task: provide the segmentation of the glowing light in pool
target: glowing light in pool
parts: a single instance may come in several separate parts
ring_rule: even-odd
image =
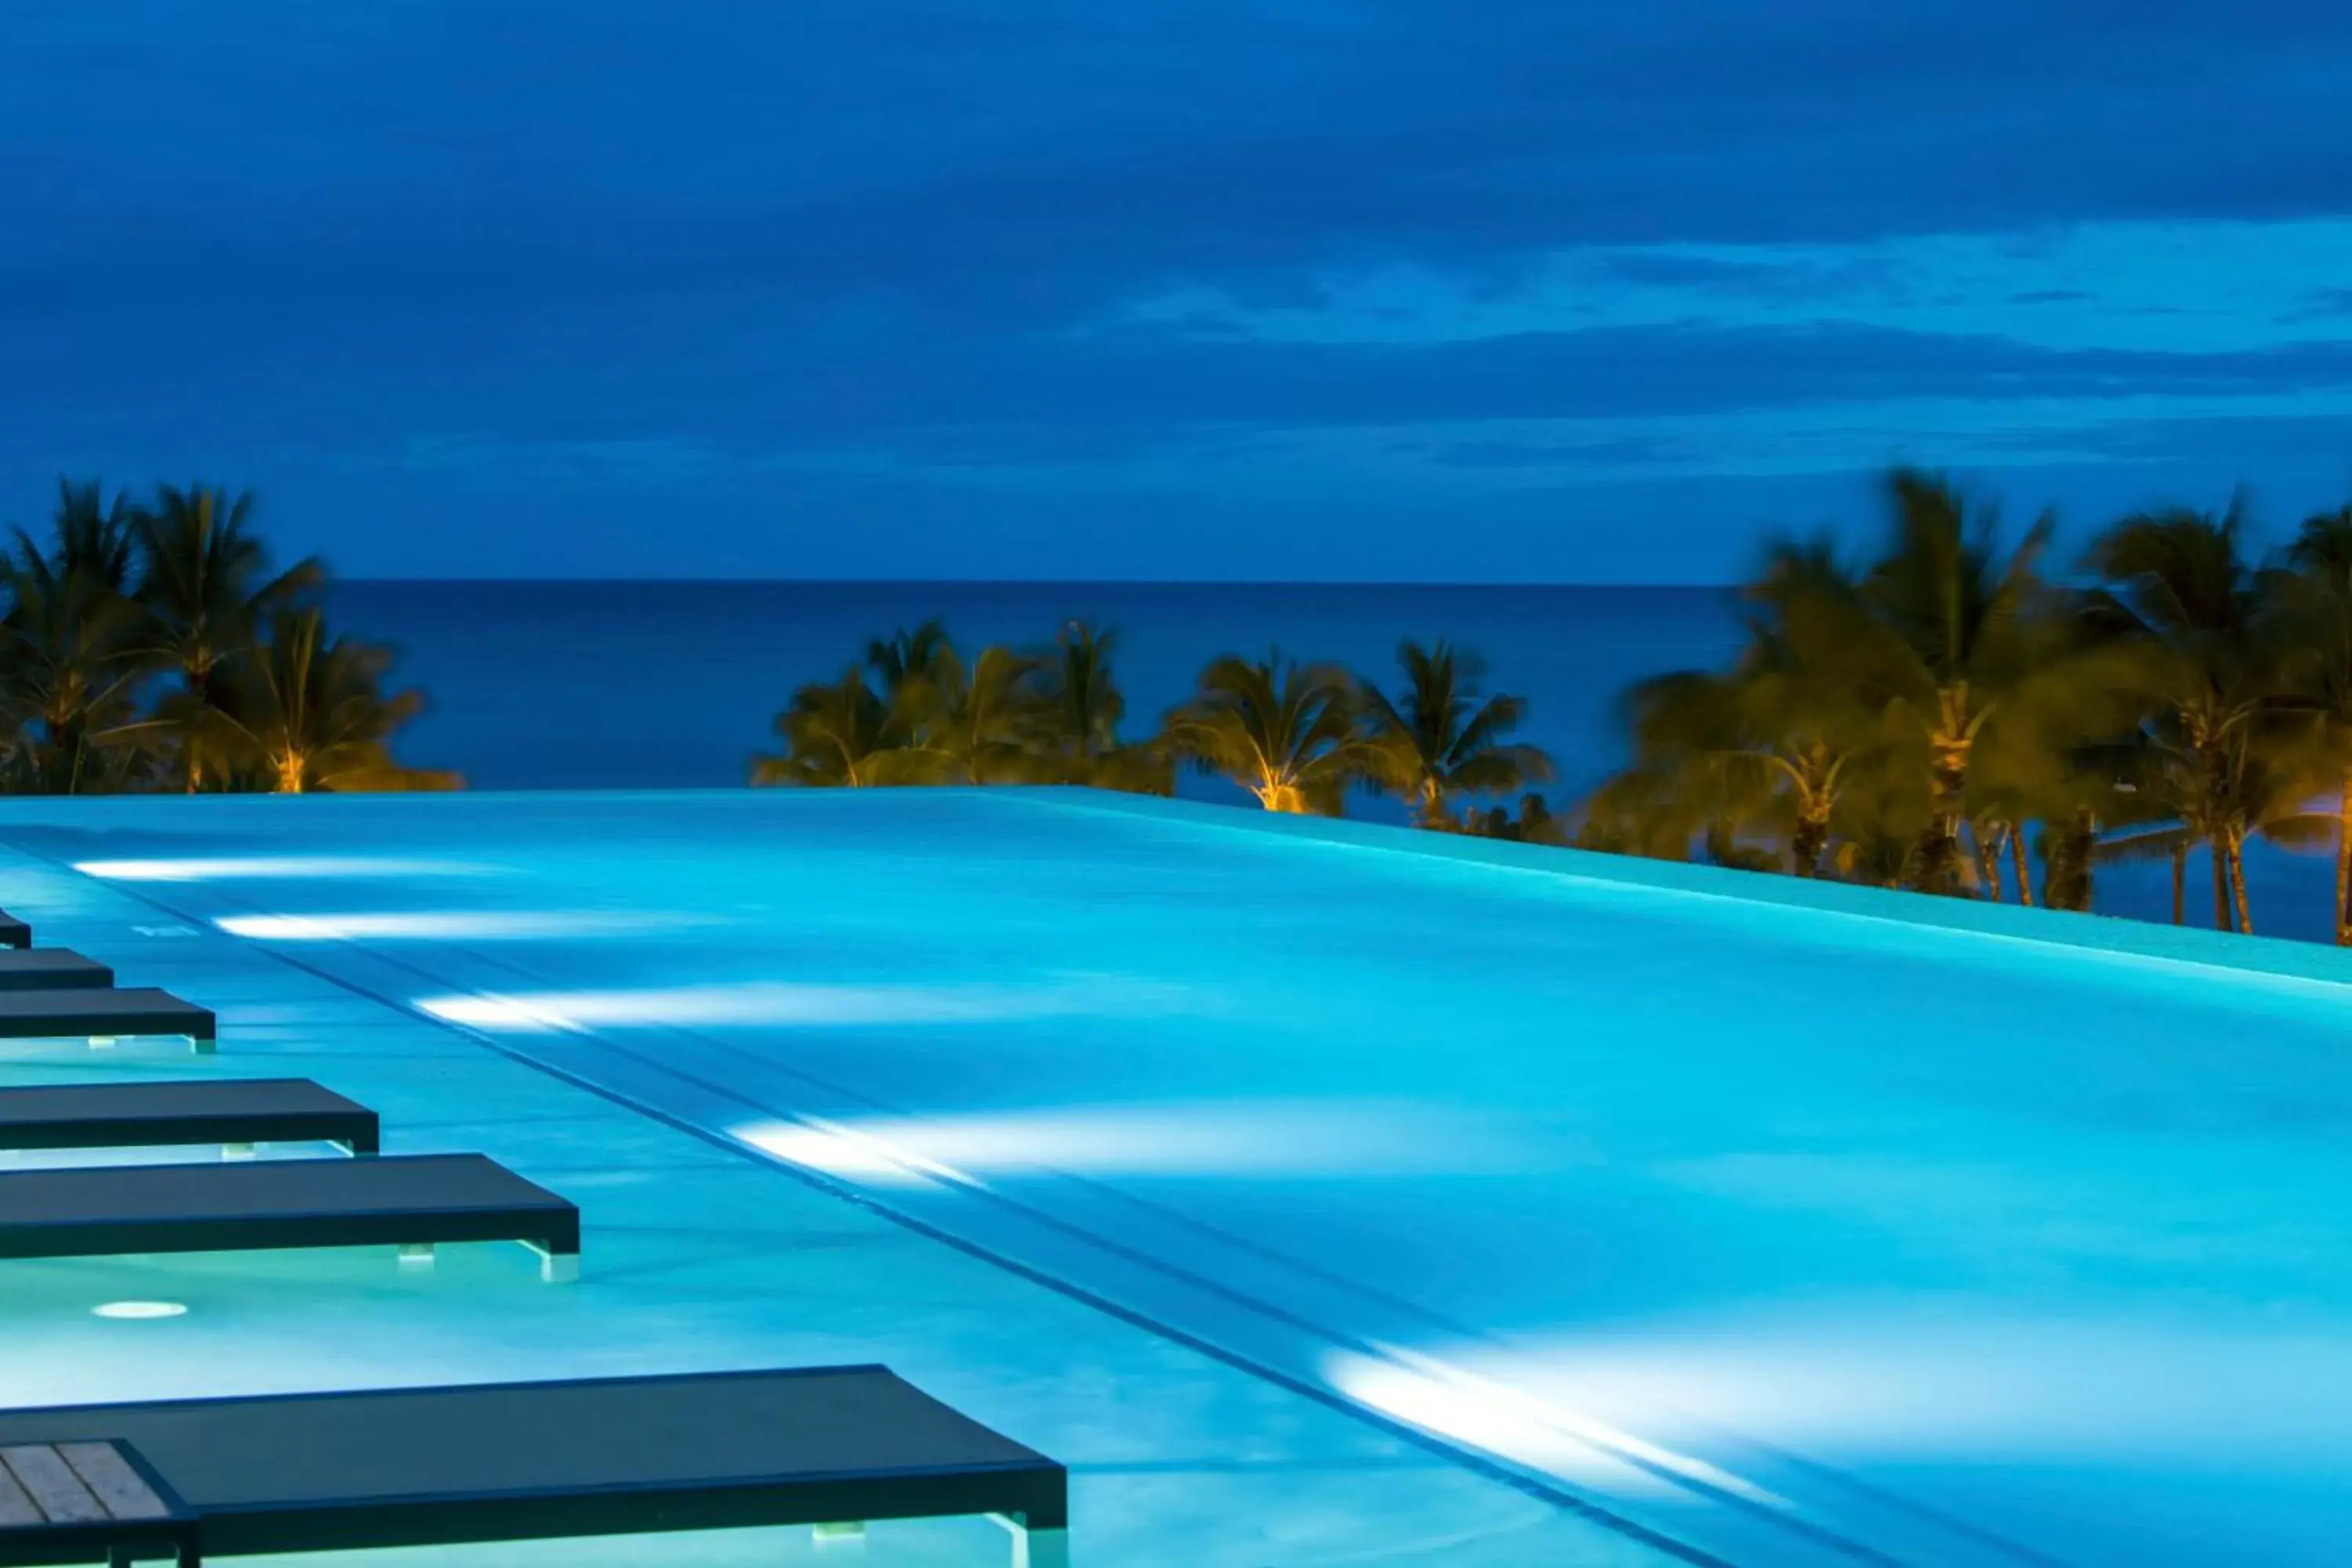
[[[188,1310],[183,1303],[154,1300],[120,1300],[102,1304],[92,1309],[93,1315],[103,1319],[138,1321],[166,1319],[184,1315]]]
[[[517,940],[637,935],[655,929],[713,923],[711,918],[684,914],[560,910],[536,911],[363,912],[317,914],[267,914],[221,917],[214,923],[228,934],[257,940],[281,942],[354,940]]]
[[[433,1016],[485,1029],[541,1032],[614,1026],[792,1026],[811,1027],[968,1023],[1089,1015],[1129,1016],[1170,1009],[1171,987],[1101,976],[1076,976],[1018,985],[831,985],[766,983],[625,990],[446,995],[419,998],[415,1005]]]
[[[74,869],[90,877],[118,880],[175,882],[281,879],[454,876],[485,874],[496,868],[460,862],[365,857],[256,857],[221,858],[97,859],[74,863]]]
[[[1676,1477],[1771,1508],[1790,1508],[1787,1500],[1702,1460],[1670,1450],[1502,1383],[1403,1350],[1384,1346],[1382,1358],[1337,1352],[1326,1361],[1326,1374],[1332,1386],[1354,1400],[1411,1425],[1541,1470],[1622,1492],[1654,1492],[1669,1487]]]
[[[803,1167],[868,1185],[919,1188],[940,1184],[974,1184],[965,1173],[935,1164],[855,1129],[831,1124],[797,1125],[769,1123],[730,1129],[735,1137],[766,1152]]]
[[[871,1185],[922,1185],[940,1178],[980,1185],[989,1176],[1065,1173],[1218,1177],[1265,1175],[1371,1176],[1407,1173],[1518,1173],[1581,1158],[1574,1150],[1535,1143],[1486,1120],[1442,1115],[1404,1105],[1255,1102],[1223,1104],[1086,1106],[978,1116],[901,1117],[858,1121],[756,1121],[730,1127],[730,1135],[795,1164]]]

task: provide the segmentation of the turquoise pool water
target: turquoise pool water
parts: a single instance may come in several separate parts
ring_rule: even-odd
[[[1081,1562],[1665,1562],[1644,1531],[1733,1563],[2332,1563],[2352,1518],[2351,971],[2334,952],[1339,826],[1061,794],[923,792],[53,803],[0,805],[3,902],[124,971],[224,1008],[217,1066],[125,1051],[104,1067],[219,1071],[315,1054],[328,1082],[395,1098],[442,1147],[470,1139],[583,1200],[588,1283],[551,1306],[483,1258],[420,1287],[357,1258],[276,1260],[16,1267],[0,1279],[0,1363],[45,1340],[24,1305],[203,1286],[234,1300],[162,1324],[75,1321],[30,1383],[62,1398],[138,1373],[209,1388],[230,1373],[88,1350],[215,1337],[234,1370],[283,1385],[403,1381],[396,1356],[487,1376],[517,1353],[592,1367],[778,1354],[887,1360],[1076,1468]],[[249,1339],[321,1279],[373,1342]],[[95,1071],[87,1055],[51,1047],[0,1054],[0,1082]],[[908,1555],[986,1550],[944,1526],[908,1527]]]

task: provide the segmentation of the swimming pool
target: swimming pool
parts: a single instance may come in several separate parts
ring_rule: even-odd
[[[1056,792],[922,791],[0,804],[0,842],[219,945],[510,1066],[594,1090],[658,1125],[785,1164],[847,1211],[874,1215],[1120,1326],[1209,1352],[1295,1400],[1429,1435],[1587,1529],[1622,1520],[1732,1562],[2331,1563],[2352,1516],[2352,1399],[2351,967],[2335,952],[1335,825]],[[1233,1562],[1369,1561],[1259,1545]],[[206,1001],[199,964],[167,982]]]

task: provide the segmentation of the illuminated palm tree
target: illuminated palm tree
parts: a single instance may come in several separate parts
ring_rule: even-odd
[[[1268,811],[1333,816],[1342,813],[1347,788],[1364,775],[1370,763],[1369,748],[1357,728],[1354,684],[1345,671],[1329,665],[1301,665],[1276,652],[1255,663],[1230,655],[1216,659],[1202,672],[1195,695],[1170,714],[1163,734],[1167,744],[1202,773],[1227,777],[1248,792]]]
[[[390,650],[329,634],[317,609],[277,612],[265,640],[231,666],[221,688],[224,720],[238,745],[231,765],[244,764],[273,793],[448,789],[462,784],[455,773],[404,767],[391,756],[390,740],[423,706],[422,696],[412,690],[387,693],[383,689],[391,662]]]
[[[266,549],[247,526],[254,501],[251,491],[233,494],[197,484],[184,490],[163,486],[153,506],[133,517],[142,572],[133,597],[142,615],[136,639],[142,661],[178,673],[181,688],[161,699],[154,724],[169,735],[183,785],[191,794],[204,787],[209,753],[234,742],[219,710],[215,686],[225,663],[247,652],[271,616],[324,584],[324,568],[308,558],[281,574],[271,573]]]
[[[1929,810],[1913,874],[1923,890],[1955,893],[1962,887],[1961,827],[1969,816],[1968,792],[1971,758],[1986,727],[2049,657],[2044,596],[2036,568],[2052,529],[2048,518],[2036,523],[2014,550],[2002,549],[1991,510],[1971,508],[1958,489],[1941,478],[1905,468],[1889,476],[1892,547],[1862,580],[1860,596],[1868,612],[1851,622],[1857,650],[1878,661],[1879,692],[1916,730],[1927,751]]]
[[[1638,769],[1654,778],[1674,774],[1684,809],[1733,835],[1760,829],[1786,845],[1790,870],[1803,878],[1822,870],[1844,792],[1859,772],[1885,765],[1896,750],[1882,713],[1867,695],[1875,669],[1861,658],[1877,643],[1852,633],[1860,600],[1823,544],[1777,547],[1749,596],[1748,642],[1728,674],[1681,671],[1642,682],[1628,694],[1626,708]]]
[[[1370,742],[1366,761],[1371,780],[1409,802],[1416,826],[1432,828],[1455,826],[1451,802],[1458,795],[1502,794],[1551,779],[1554,772],[1550,758],[1538,747],[1507,742],[1505,738],[1523,721],[1527,706],[1523,697],[1483,694],[1484,661],[1474,652],[1441,641],[1430,648],[1409,639],[1400,643],[1396,656],[1406,683],[1394,702],[1368,682],[1358,688]]]

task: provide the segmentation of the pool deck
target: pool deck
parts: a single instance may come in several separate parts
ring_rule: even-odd
[[[1073,1560],[1107,1568],[1229,1564],[1636,1565],[1675,1561],[1624,1531],[1309,1390],[1286,1385],[739,1150],[674,1126],[289,962],[265,947],[176,920],[131,891],[13,850],[0,850],[0,886],[45,945],[67,945],[117,967],[125,984],[163,985],[219,1013],[219,1056],[136,1041],[102,1052],[59,1043],[0,1045],[0,1085],[244,1076],[307,1076],[383,1111],[388,1153],[480,1151],[579,1203],[585,1223],[583,1279],[567,1290],[541,1288],[530,1260],[512,1247],[446,1247],[431,1272],[403,1272],[386,1251],[0,1263],[0,1402],[9,1405],[793,1364],[881,1362],[980,1420],[1067,1463],[1073,1475]],[[796,1531],[404,1552],[385,1560],[478,1564],[842,1562],[843,1552]],[[866,1550],[875,1560],[909,1565],[1005,1563],[1006,1537],[983,1521],[875,1526]],[[130,1321],[96,1317],[93,1308],[121,1301],[177,1303],[184,1315]]]

